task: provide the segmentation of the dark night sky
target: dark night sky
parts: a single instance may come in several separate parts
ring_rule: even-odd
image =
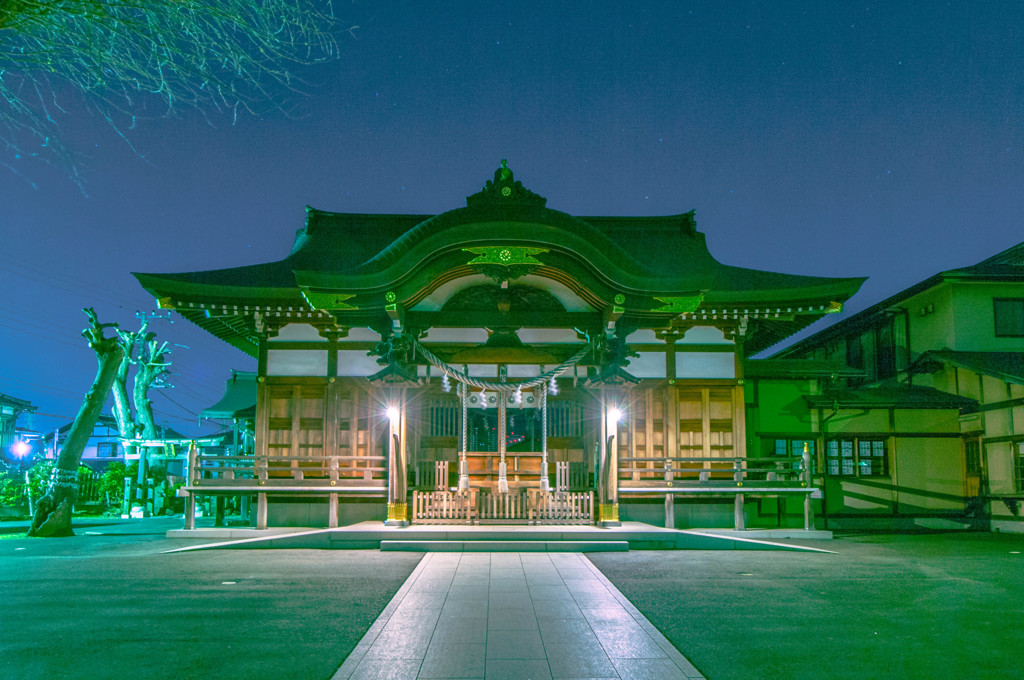
[[[665,215],[694,210],[714,256],[725,264],[811,275],[871,277],[845,311],[855,312],[943,269],[971,264],[1021,241],[1020,215],[1024,213],[1024,2],[848,2],[479,2],[335,3],[336,13],[360,27],[341,41],[341,61],[301,72],[311,84],[290,100],[299,115],[228,118],[182,110],[174,117],[141,121],[129,134],[137,156],[101,118],[75,112],[61,122],[65,140],[87,154],[86,197],[63,173],[43,166],[19,168],[37,187],[11,173],[0,174],[0,290],[0,391],[33,401],[41,413],[20,422],[44,431],[72,418],[95,371],[95,358],[78,335],[86,320],[78,309],[94,305],[102,318],[132,327],[136,310],[151,310],[154,303],[129,273],[192,271],[278,260],[287,254],[307,204],[333,211],[435,213],[463,206],[505,157],[524,186],[547,197],[549,207],[579,215]],[[152,322],[160,337],[176,343],[174,388],[154,395],[159,420],[190,434],[201,431],[194,414],[218,399],[230,368],[254,370],[255,361],[179,319]]]

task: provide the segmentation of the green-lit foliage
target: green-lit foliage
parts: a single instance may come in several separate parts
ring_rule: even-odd
[[[67,159],[68,151],[55,139],[55,120],[63,110],[61,98],[55,95],[67,83],[90,96],[87,102],[119,130],[133,125],[137,116],[161,115],[181,106],[230,113],[284,106],[283,90],[298,88],[294,68],[327,60],[336,56],[335,34],[338,26],[329,11],[313,4],[316,0],[7,0],[0,0],[0,140],[6,144],[10,158],[38,155]]]
[[[34,464],[28,471],[26,479],[28,492],[35,501],[44,494],[48,488],[54,466],[54,461],[50,460],[43,460]]]
[[[11,469],[6,466],[0,466],[0,507],[15,507],[25,505],[27,501],[25,494],[24,476],[16,469]]]
[[[98,485],[98,492],[101,499],[105,499],[110,505],[117,505],[123,500],[124,494],[124,479],[129,474],[127,466],[123,462],[115,461],[109,464],[100,477]]]

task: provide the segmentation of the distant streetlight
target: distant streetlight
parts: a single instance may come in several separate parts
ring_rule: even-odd
[[[28,455],[31,451],[31,446],[23,440],[18,439],[11,447],[11,452],[18,458],[22,458]]]

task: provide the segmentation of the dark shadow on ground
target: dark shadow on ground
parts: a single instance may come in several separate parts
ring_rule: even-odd
[[[146,535],[83,535],[62,539],[7,539],[0,542],[0,609],[3,613],[1,676],[6,680],[67,677],[79,680],[100,680],[140,677],[152,680],[227,678],[317,680],[330,678],[421,559],[418,554],[325,550],[210,551],[163,554],[159,551],[194,543]]]
[[[785,552],[703,551],[604,553],[588,555],[593,562],[709,680],[780,678],[799,680],[887,678],[955,678],[990,679],[1024,678],[1020,655],[1024,609],[1024,536],[1000,534],[930,534],[922,535],[854,535],[815,544],[838,552],[834,554]]]

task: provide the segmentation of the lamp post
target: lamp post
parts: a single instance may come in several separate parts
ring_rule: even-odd
[[[618,450],[617,433],[618,423],[622,416],[622,412],[614,402],[606,397],[605,404],[604,435],[605,446],[603,471],[604,483],[604,500],[600,509],[600,525],[604,527],[613,527],[620,526],[617,487],[618,478],[617,465],[617,454]]]
[[[400,400],[397,404],[393,403],[388,406],[386,413],[388,421],[389,473],[389,493],[386,526],[408,527],[408,515],[405,464],[405,459],[403,447],[404,411],[404,400]]]

